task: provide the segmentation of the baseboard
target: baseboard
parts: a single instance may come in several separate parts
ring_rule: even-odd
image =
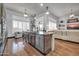
[[[7,39],[16,38],[14,36],[12,37],[7,37]]]
[[[54,39],[65,41],[73,43],[79,44],[79,42],[77,42],[66,40],[58,38],[56,38]]]

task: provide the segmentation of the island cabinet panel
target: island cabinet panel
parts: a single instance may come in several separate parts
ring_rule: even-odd
[[[44,38],[44,47],[45,45],[44,50],[45,48],[44,53],[48,53],[51,49],[51,43],[52,35],[45,35]]]
[[[42,51],[44,51],[44,39],[42,38],[44,38],[41,34],[39,40],[40,38],[40,51],[44,52]]]
[[[34,46],[35,46],[35,37],[36,37],[34,33],[30,33],[29,36],[29,43]]]
[[[35,35],[31,35],[33,36],[30,38],[32,38],[31,42],[34,47],[35,45]]]
[[[44,50],[44,46],[43,41],[44,43],[43,38],[43,36],[39,35],[36,35],[36,48],[40,50],[42,53]]]

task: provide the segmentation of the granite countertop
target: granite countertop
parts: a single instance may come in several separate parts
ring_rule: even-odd
[[[49,32],[46,32],[40,31],[38,32],[27,32],[29,35],[30,33],[33,34],[31,33],[38,35],[43,35],[54,34],[54,32],[53,31]]]
[[[39,32],[36,34],[43,35],[53,34],[53,32]]]

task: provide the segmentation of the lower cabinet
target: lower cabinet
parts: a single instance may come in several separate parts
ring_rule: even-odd
[[[47,53],[51,50],[51,47],[52,35],[45,35],[44,38],[44,52]]]
[[[79,32],[73,32],[75,31],[71,32],[68,32],[69,40],[75,42],[79,43]]]
[[[79,43],[79,31],[73,30],[74,31],[70,30],[64,31],[65,30],[61,31],[57,31],[57,33],[52,36],[55,38],[56,38],[69,41],[75,42]]]

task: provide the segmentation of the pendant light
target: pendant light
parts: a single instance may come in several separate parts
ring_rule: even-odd
[[[68,17],[73,18],[75,15],[72,13],[73,9],[71,9],[71,10],[71,15]]]
[[[28,16],[26,12],[26,8],[25,10],[24,17],[27,17]]]
[[[49,10],[48,9],[48,5],[46,8],[46,13],[44,14],[48,14],[46,15],[50,14]]]

